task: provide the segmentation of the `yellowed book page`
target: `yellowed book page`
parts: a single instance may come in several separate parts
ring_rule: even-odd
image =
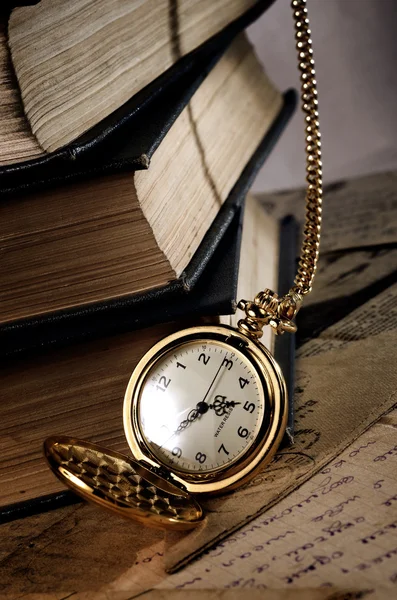
[[[175,273],[164,255],[159,250],[150,227],[143,215],[135,191],[133,174],[121,174],[78,183],[16,199],[11,197],[0,204],[0,243],[4,251],[0,259],[2,274],[2,286],[0,290],[0,323],[62,309],[98,302],[162,285],[175,278]]]
[[[72,141],[111,113],[166,70],[178,59],[178,55],[187,53],[224,28],[228,23],[237,18],[253,4],[255,0],[181,0],[174,9],[169,0],[132,0],[121,2],[114,0],[75,0],[69,3],[62,0],[42,0],[38,5],[18,8],[12,12],[9,23],[9,43],[27,117],[40,145],[47,152],[53,151]]]
[[[24,114],[17,82],[12,66],[8,47],[7,45],[6,26],[4,21],[0,19],[0,166],[26,160],[32,159],[44,154],[44,152],[33,135],[30,129],[29,124]]]
[[[200,87],[171,129],[154,155],[148,170],[135,172],[135,183],[138,195],[142,202],[142,209],[153,230],[157,242],[178,276],[182,273],[242,171],[282,108],[282,96],[265,74],[246,37],[241,35],[231,46]],[[163,223],[168,223],[169,227],[165,228]]]

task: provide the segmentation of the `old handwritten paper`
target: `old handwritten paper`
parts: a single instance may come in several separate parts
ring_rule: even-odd
[[[355,592],[349,589],[345,590],[336,590],[333,588],[286,589],[272,590],[266,589],[266,593],[263,589],[256,590],[252,589],[233,589],[189,590],[152,590],[140,596],[141,600],[183,600],[186,598],[189,600],[246,600],[248,595],[250,600],[284,600],[358,600],[365,597],[368,600],[390,600],[389,590],[368,590]]]
[[[397,452],[397,409],[383,418],[313,478],[270,510],[219,544],[194,565],[160,583],[161,587],[203,588],[208,585],[208,579],[221,588],[277,588],[333,586],[342,589],[370,590],[377,586],[389,587],[389,599],[397,593],[397,482],[395,477]]]

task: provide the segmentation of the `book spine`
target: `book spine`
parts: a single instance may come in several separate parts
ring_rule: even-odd
[[[279,254],[279,272],[278,291],[280,295],[287,293],[290,288],[295,276],[296,270],[297,253],[299,229],[296,219],[292,216],[285,216],[280,223]],[[283,373],[286,381],[288,398],[289,402],[288,409],[288,419],[284,441],[284,445],[292,445],[294,437],[294,399],[296,336],[289,334],[276,336],[274,354],[275,358]]]

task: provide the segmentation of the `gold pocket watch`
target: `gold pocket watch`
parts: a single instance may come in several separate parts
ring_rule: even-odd
[[[133,458],[87,442],[63,436],[48,438],[45,443],[45,455],[55,474],[79,494],[119,513],[150,525],[183,529],[194,527],[203,519],[203,513],[196,499],[201,495],[217,494],[235,489],[248,481],[272,459],[284,435],[288,412],[286,384],[280,368],[270,352],[259,342],[263,326],[271,326],[276,334],[296,332],[294,319],[306,294],[310,292],[319,252],[322,194],[320,136],[318,120],[316,83],[305,0],[293,0],[299,67],[301,71],[303,108],[306,124],[307,175],[308,180],[306,222],[298,272],[292,289],[280,299],[271,289],[260,292],[253,301],[241,301],[238,307],[245,312],[236,329],[224,325],[192,327],[173,334],[158,342],[140,361],[132,374],[125,393],[123,418],[125,433]]]

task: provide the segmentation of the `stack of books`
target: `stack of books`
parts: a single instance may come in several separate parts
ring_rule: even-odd
[[[126,452],[121,410],[124,388],[137,361],[154,342],[185,325],[234,313],[238,295],[251,297],[262,287],[277,286],[278,227],[253,199],[248,199],[244,216],[244,200],[251,183],[294,109],[295,93],[281,94],[264,72],[243,30],[272,3],[268,0],[211,0],[150,1],[42,0],[32,5],[15,8],[2,17],[0,36],[0,234],[1,253],[0,328],[2,371],[0,414],[0,514],[6,519],[47,506],[62,488],[43,464],[42,439],[53,433],[71,434]]]

